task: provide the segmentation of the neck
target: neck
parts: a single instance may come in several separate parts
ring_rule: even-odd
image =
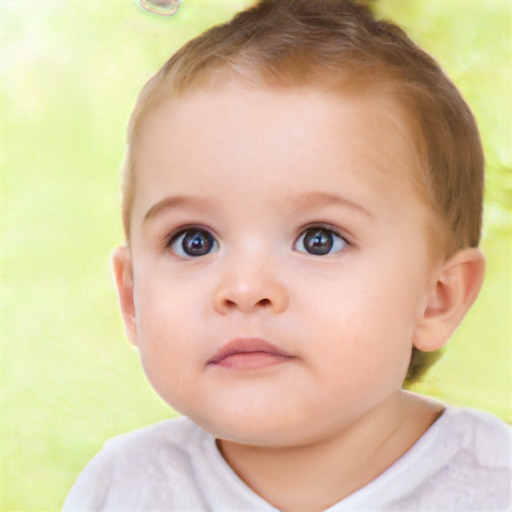
[[[403,391],[398,391],[361,418],[334,434],[326,435],[316,442],[300,446],[266,447],[240,444],[229,441],[218,440],[219,447],[224,457],[241,478],[257,493],[281,512],[294,512],[306,510],[313,512],[325,510],[370,482],[402,456],[423,434],[439,416],[443,409],[440,405]]]

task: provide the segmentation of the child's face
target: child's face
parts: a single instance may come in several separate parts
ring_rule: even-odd
[[[359,95],[330,95],[314,89],[250,89],[234,82],[219,88],[200,90],[167,101],[148,117],[140,136],[136,162],[136,193],[131,220],[131,260],[126,260],[126,296],[131,297],[131,271],[133,275],[134,326],[127,328],[139,349],[145,370],[153,386],[169,404],[221,438],[247,443],[270,445],[303,443],[336,433],[398,393],[408,366],[411,349],[434,282],[441,255],[432,242],[432,215],[415,194],[409,177],[416,163],[413,143],[406,135],[393,105],[381,98]],[[124,312],[130,315],[130,297]]]

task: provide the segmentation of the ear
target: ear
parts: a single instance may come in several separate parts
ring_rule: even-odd
[[[422,351],[431,351],[439,349],[446,343],[476,299],[482,284],[485,272],[485,258],[482,252],[477,248],[468,248],[460,251],[443,263],[437,274],[437,278],[433,285],[427,298],[427,303],[415,333],[413,343],[416,348]]]
[[[137,334],[136,328],[134,296],[133,270],[130,250],[126,245],[115,249],[112,254],[112,264],[117,290],[120,307],[127,337],[131,343],[136,344]]]

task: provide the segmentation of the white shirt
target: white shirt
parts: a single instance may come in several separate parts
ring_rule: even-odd
[[[95,511],[126,512],[190,512],[199,511],[232,512],[278,512],[242,482],[223,458],[217,448],[214,437],[186,417],[167,421],[112,439],[88,465],[78,479],[65,501],[63,512]],[[475,410],[449,407],[421,438],[397,461],[374,480],[329,509],[328,512],[366,511],[440,511],[483,512],[512,510],[511,472],[512,428],[492,415]]]

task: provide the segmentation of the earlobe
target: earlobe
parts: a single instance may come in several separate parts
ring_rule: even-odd
[[[129,248],[124,246],[115,249],[112,254],[112,264],[117,290],[118,298],[127,337],[131,343],[136,344],[137,334],[136,329],[134,296],[133,271],[131,256]]]
[[[478,296],[483,280],[485,272],[485,258],[482,252],[477,248],[467,248],[459,251],[443,264],[438,273],[437,278],[430,291],[425,309],[416,330],[413,342],[416,348],[423,351],[430,351],[437,350],[444,346]]]

